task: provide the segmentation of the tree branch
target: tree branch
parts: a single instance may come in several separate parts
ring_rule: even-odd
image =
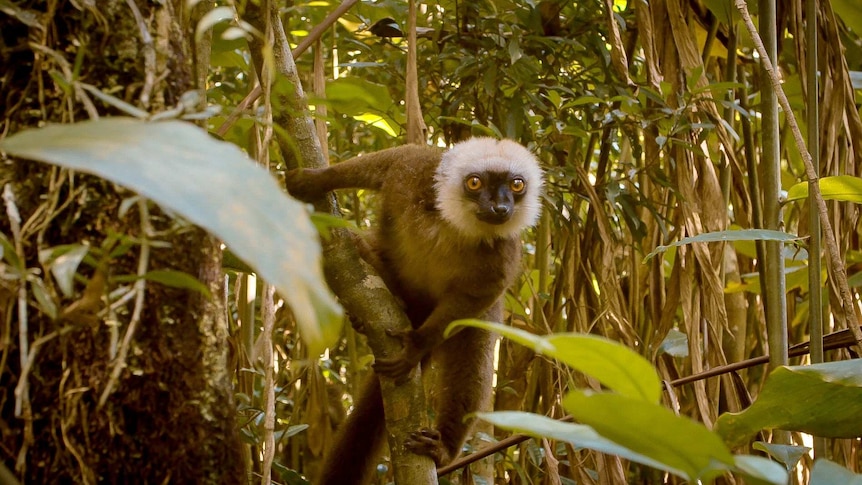
[[[347,312],[364,323],[369,345],[377,358],[396,355],[401,349],[400,340],[387,336],[387,330],[409,330],[412,326],[397,301],[388,290],[380,277],[360,258],[350,233],[345,230],[334,230],[330,238],[323,242],[324,272],[327,281]],[[289,166],[323,167],[328,164],[324,158],[298,73],[277,9],[263,11],[253,3],[249,3],[246,20],[262,31],[266,21],[272,22],[274,37],[273,56],[275,60],[274,73],[285,78],[294,86],[293,92],[285,95],[280,104],[285,107],[281,112],[273,113],[273,122],[284,127],[293,138],[289,140],[279,137],[278,142]],[[410,453],[403,444],[410,433],[428,425],[424,393],[420,372],[414,372],[408,381],[398,386],[390,379],[380,379],[390,450],[396,483],[424,484],[437,482],[434,463],[430,458]],[[314,204],[317,209],[335,214],[339,213],[334,197],[330,195]],[[260,54],[265,46],[257,39],[249,44],[259,74],[264,61]],[[289,160],[291,154],[298,154],[298,160]]]

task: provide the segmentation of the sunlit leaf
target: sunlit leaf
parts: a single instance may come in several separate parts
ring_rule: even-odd
[[[726,413],[720,416],[716,424],[716,430],[730,446],[736,447],[745,443],[760,430],[776,428],[793,431],[800,431],[818,436],[834,438],[853,438],[862,436],[862,422],[859,418],[862,413],[862,358],[804,366],[780,366],[768,378],[760,394],[750,407],[739,413]]]
[[[836,17],[854,32],[857,36],[862,35],[862,4],[857,0],[831,0],[831,5],[835,11]]]
[[[862,203],[862,178],[845,175],[825,177],[819,179],[819,183],[821,194],[824,200],[834,200],[858,203]],[[809,183],[806,181],[794,185],[788,190],[786,200],[789,202],[808,198],[808,187]]]
[[[598,393],[576,390],[566,395],[563,400],[563,406],[576,420],[593,428],[602,436],[637,453],[663,464],[662,468],[690,480],[700,479],[707,481],[721,473],[720,469],[734,466],[734,458],[720,437],[701,424],[686,417],[679,416],[659,404],[640,401],[615,393]]]
[[[656,468],[665,469],[665,465],[646,456],[638,454],[599,435],[592,427],[582,424],[566,423],[537,414],[514,411],[502,411],[490,413],[476,413],[479,418],[501,428],[535,437],[545,437],[570,443],[577,447],[590,449],[605,453],[616,455],[630,460]],[[680,476],[683,474],[678,470],[668,470]]]
[[[398,135],[398,133],[390,123],[382,116],[370,113],[357,114],[352,117],[358,121],[362,121],[382,130],[389,135],[394,137]]]
[[[220,238],[241,258],[247,262],[264,278],[275,285],[290,305],[302,330],[301,335],[315,353],[336,340],[340,327],[340,309],[322,280],[319,248],[315,231],[308,219],[304,205],[286,196],[270,174],[253,163],[234,145],[216,140],[194,125],[180,121],[147,122],[126,118],[107,118],[71,125],[55,125],[19,133],[0,142],[0,148],[12,156],[42,161],[95,174],[134,190],[208,230]]]
[[[460,325],[483,328],[500,334],[543,355],[554,358],[573,368],[594,377],[607,387],[629,397],[653,403],[658,402],[661,390],[660,380],[652,364],[632,350],[618,343],[602,337],[587,334],[565,333],[539,336],[509,326],[476,320],[457,320],[447,330]]]

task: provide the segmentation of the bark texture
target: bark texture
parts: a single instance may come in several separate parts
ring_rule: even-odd
[[[236,426],[230,379],[227,372],[228,332],[222,298],[221,253],[218,242],[200,230],[177,222],[150,203],[149,212],[132,209],[123,215],[120,204],[134,194],[100,179],[25,160],[11,160],[0,167],[0,185],[8,188],[23,222],[16,238],[11,217],[0,217],[0,232],[16,245],[16,252],[32,275],[25,286],[27,333],[22,338],[20,286],[8,265],[0,268],[5,277],[0,288],[0,459],[24,483],[243,483],[246,478]],[[193,29],[183,0],[156,2],[109,1],[97,2],[19,2],[13,15],[0,15],[0,62],[4,67],[0,80],[0,137],[47,123],[65,123],[121,113],[91,97],[76,83],[80,81],[153,113],[178,104],[181,94],[196,88],[193,60]],[[111,382],[117,346],[129,329],[134,299],[108,311],[109,294],[128,283],[116,278],[137,273],[142,255],[140,237],[160,242],[151,246],[147,270],[170,269],[192,274],[209,287],[212,297],[147,281],[140,319],[118,380]],[[71,296],[62,294],[40,260],[39,251],[66,244],[88,244],[93,261],[81,263]],[[12,394],[24,378],[28,386],[25,400]],[[44,311],[52,305],[37,301],[40,293],[56,306],[58,318]],[[29,343],[29,358],[21,359],[22,342]],[[30,373],[22,378],[23,362],[30,362]],[[98,405],[107,387],[106,401]]]

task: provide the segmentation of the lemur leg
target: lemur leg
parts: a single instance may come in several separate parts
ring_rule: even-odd
[[[465,415],[486,409],[491,397],[493,369],[493,337],[489,332],[474,328],[464,328],[435,349],[433,358],[438,372],[436,391],[436,423],[433,429],[422,429],[412,434],[410,438],[405,444],[412,452],[429,456],[440,466],[447,464],[459,455],[466,437],[472,426],[473,419],[464,420]]]

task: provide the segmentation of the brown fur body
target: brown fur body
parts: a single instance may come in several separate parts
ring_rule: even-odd
[[[403,337],[404,349],[398,356],[376,361],[375,373],[397,378],[404,376],[421,361],[431,356],[438,379],[432,385],[437,396],[435,429],[418,431],[407,444],[414,452],[430,456],[441,466],[457,456],[471,425],[465,416],[486,406],[490,397],[493,372],[493,336],[485,331],[467,327],[444,341],[442,332],[454,319],[473,318],[502,321],[502,296],[520,269],[520,241],[517,235],[466,236],[441,215],[435,176],[443,153],[440,149],[415,145],[407,145],[362,156],[323,169],[294,171],[287,175],[287,186],[293,196],[308,200],[338,188],[362,188],[378,190],[382,195],[382,208],[376,233],[366,241],[374,255],[367,258],[381,274],[393,294],[402,299],[414,330]],[[354,409],[340,429],[323,465],[320,484],[360,484],[368,481],[373,463],[383,442],[384,420],[379,381],[372,375],[355,404]],[[541,179],[531,182],[541,186]]]

